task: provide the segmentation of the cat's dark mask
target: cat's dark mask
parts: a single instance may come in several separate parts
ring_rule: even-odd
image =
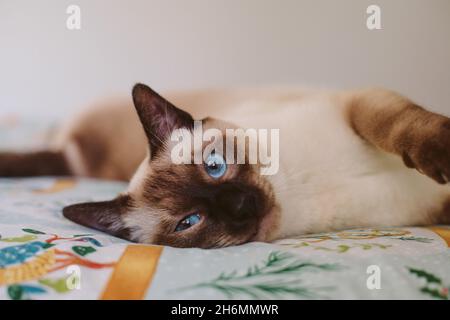
[[[172,143],[170,137],[175,129],[185,128],[192,133],[194,121],[190,114],[176,107],[145,85],[137,84],[133,89],[133,101],[148,140],[150,150],[149,155],[141,164],[131,181],[127,191],[111,201],[76,204],[64,208],[63,213],[65,217],[82,225],[133,241],[182,247],[192,247],[211,248],[238,244],[253,240],[268,240],[270,236],[270,227],[276,223],[278,212],[271,185],[259,172],[257,165],[243,164],[227,164],[226,170],[218,166],[210,167],[207,163],[197,164],[174,164],[171,158]],[[214,119],[208,118],[203,120],[203,128],[215,128],[221,130],[226,138],[225,129],[230,128],[230,124]]]

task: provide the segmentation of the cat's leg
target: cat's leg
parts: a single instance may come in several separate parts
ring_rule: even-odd
[[[405,98],[391,91],[380,89],[370,89],[362,91],[355,92],[345,96],[345,102],[349,123],[358,135],[373,145],[385,151],[399,155],[407,167],[416,169],[441,184],[448,183],[450,178],[450,118],[428,111]]]
[[[16,177],[39,176],[56,176],[71,175],[71,171],[63,153],[58,151],[38,151],[34,152],[21,153],[15,152],[0,152],[0,177]]]

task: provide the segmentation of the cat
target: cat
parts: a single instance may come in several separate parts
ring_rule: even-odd
[[[348,91],[299,90],[294,88],[265,90],[217,90],[168,93],[164,98],[144,84],[136,84],[132,91],[132,101],[116,101],[91,108],[62,126],[51,149],[26,153],[0,152],[0,177],[51,175],[71,175],[130,181],[128,188],[113,200],[70,205],[63,209],[63,216],[77,223],[132,241],[180,247],[216,248],[254,241],[271,241],[282,238],[349,228],[424,225],[450,222],[450,126],[450,118],[430,112],[392,91],[376,88]],[[201,164],[174,164],[171,160],[171,149],[174,143],[170,138],[175,129],[185,129],[192,134],[195,119],[202,119],[202,127],[219,129],[226,136],[226,128],[279,128],[279,171],[273,175],[260,175],[260,164],[222,164],[219,154],[211,153],[214,161]]]

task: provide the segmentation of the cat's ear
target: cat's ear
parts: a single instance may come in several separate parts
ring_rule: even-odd
[[[181,128],[193,129],[194,121],[190,114],[176,107],[157,93],[147,86],[143,84],[136,84],[132,90],[133,101],[139,117],[144,129],[150,145],[151,157],[153,158],[161,147],[166,139],[168,139],[173,130]]]
[[[131,204],[131,197],[122,194],[121,196],[109,201],[74,204],[63,208],[63,215],[68,219],[78,224],[104,232],[125,239],[129,239],[129,230],[124,225],[122,218],[123,214],[129,211]]]

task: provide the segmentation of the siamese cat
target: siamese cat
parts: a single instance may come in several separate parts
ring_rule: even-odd
[[[370,89],[340,92],[289,89],[279,90],[227,90],[169,93],[164,98],[144,84],[136,84],[132,92],[134,109],[130,101],[118,101],[91,108],[61,127],[51,150],[26,153],[0,152],[0,177],[11,177],[47,175],[71,175],[130,181],[127,190],[112,200],[71,205],[63,209],[63,216],[77,223],[132,241],[181,247],[214,248],[240,244],[251,241],[267,241],[306,234],[358,227],[407,226],[450,222],[450,189],[447,183],[450,177],[450,118],[428,111],[396,93],[382,89]],[[215,128],[226,134],[226,128],[279,128],[279,169],[275,175],[260,175],[261,163],[225,164],[221,154],[211,152],[212,160],[199,164],[176,164],[171,161],[172,132],[182,128],[193,135],[194,119],[201,119],[204,128]]]

